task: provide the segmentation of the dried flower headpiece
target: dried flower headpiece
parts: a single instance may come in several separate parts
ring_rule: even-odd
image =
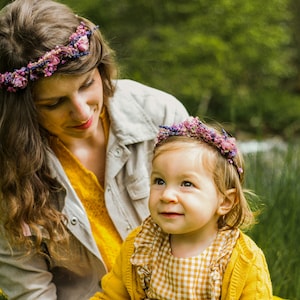
[[[89,54],[89,38],[95,29],[91,30],[82,21],[74,33],[69,38],[69,44],[66,46],[57,46],[52,50],[47,52],[35,62],[29,62],[27,66],[17,69],[12,72],[6,72],[3,74],[0,73],[0,88],[5,89],[9,92],[15,92],[18,90],[26,88],[28,84],[28,81],[34,81],[41,77],[51,77],[60,64],[61,66],[69,60],[84,56]]]
[[[222,129],[222,134],[220,134],[213,129],[208,127],[196,117],[190,117],[190,118],[178,124],[173,125],[169,126],[162,125],[157,136],[155,147],[160,145],[167,139],[172,136],[185,136],[196,139],[201,140],[218,149],[222,156],[224,156],[228,161],[231,164],[235,167],[237,171],[239,176],[243,173],[243,169],[237,165],[234,159],[237,154],[237,149],[236,142],[235,138],[228,135],[224,129]]]

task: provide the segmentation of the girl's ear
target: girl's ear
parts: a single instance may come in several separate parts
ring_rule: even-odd
[[[236,198],[236,190],[237,189],[233,188],[226,191],[225,196],[223,196],[223,199],[222,199],[218,209],[218,213],[220,216],[225,215],[235,206]]]

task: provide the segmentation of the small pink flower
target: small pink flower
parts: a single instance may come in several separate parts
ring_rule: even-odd
[[[81,37],[80,37],[78,41],[76,42],[74,46],[78,48],[79,51],[84,52],[88,51],[89,47],[89,41],[86,35]]]
[[[48,63],[47,63],[49,68],[59,65],[60,61],[60,58],[58,56],[54,56],[54,55],[50,57],[48,61]]]
[[[22,76],[17,75],[12,81],[12,85],[17,88],[22,88],[26,87],[28,82],[27,78],[26,78]]]

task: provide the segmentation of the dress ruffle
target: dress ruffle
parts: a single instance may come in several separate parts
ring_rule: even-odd
[[[222,242],[218,248],[218,250],[212,258],[210,269],[210,274],[209,278],[211,289],[211,300],[216,300],[220,299],[221,294],[221,290],[224,272],[230,259],[231,254],[238,238],[240,233],[238,229],[227,230],[219,231],[218,235],[217,240]]]
[[[141,226],[142,228],[138,235],[136,236],[134,244],[135,249],[131,259],[132,266],[136,266],[137,272],[140,278],[142,286],[145,291],[149,288],[150,281],[153,261],[155,261],[157,257],[159,248],[167,234],[163,232],[159,226],[155,223],[150,216],[145,219]]]
[[[141,230],[135,239],[134,246],[135,248],[131,260],[132,265],[136,268],[140,282],[146,294],[149,290],[152,271],[153,271],[153,267],[158,260],[158,256],[161,255],[160,251],[162,245],[169,235],[163,232],[161,228],[153,221],[151,217],[149,217],[143,222]],[[223,276],[231,255],[233,249],[239,236],[239,229],[229,230],[219,231],[215,240],[207,250],[212,252],[211,262],[206,272],[209,272],[208,282],[210,289],[211,300],[215,300],[220,299]]]

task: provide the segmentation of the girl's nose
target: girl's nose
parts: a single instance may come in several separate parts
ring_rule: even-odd
[[[166,187],[163,192],[161,196],[161,201],[166,202],[166,203],[169,202],[176,202],[178,201],[177,197],[177,193],[176,193],[175,189],[168,187]]]
[[[87,103],[86,99],[77,94],[71,100],[70,113],[72,118],[79,121],[83,121],[87,120],[90,116],[90,108],[88,104]]]

